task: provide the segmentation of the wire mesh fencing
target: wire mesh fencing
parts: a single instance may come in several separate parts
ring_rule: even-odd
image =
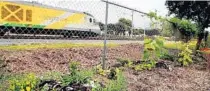
[[[106,64],[110,66],[114,64],[112,63],[116,63],[116,60],[120,61],[124,60],[133,61],[138,61],[142,59],[143,55],[143,44],[144,38],[145,28],[149,27],[150,23],[150,21],[146,14],[140,11],[115,3],[106,1],[102,1],[106,4],[106,14],[107,16],[105,20],[105,29],[102,31],[105,32],[107,38],[113,38],[120,39],[135,40],[135,42],[119,47],[120,52],[116,52],[115,56],[113,58],[113,54],[110,54],[108,53],[113,51],[113,48],[111,47],[106,47],[105,45],[104,49],[105,53],[104,54],[103,61],[105,61],[104,64]],[[106,53],[107,51],[107,55]]]
[[[3,39],[103,39],[104,34],[103,34],[105,19],[104,21],[105,13],[105,5],[100,1],[78,1],[74,0],[68,1],[55,1],[33,0],[12,0],[8,1],[1,1],[1,23],[0,38]],[[109,11],[110,15],[110,21],[108,27],[108,34],[107,39],[112,40],[133,40],[142,39],[142,37],[133,36],[131,29],[136,27],[131,24],[136,20],[131,18],[135,18],[135,14],[132,15],[131,11],[127,10],[123,11],[122,9],[118,8],[119,12],[112,12],[117,11],[117,7],[113,10]],[[129,22],[128,27],[124,27],[120,22],[116,27],[112,25],[117,22],[120,18],[128,18]]]
[[[92,75],[89,80],[102,79],[100,77],[107,79],[111,75],[113,70],[110,68],[114,68],[114,72],[116,72],[115,66],[120,62],[125,61],[132,62],[141,60],[143,53],[143,47],[144,35],[146,27],[149,27],[149,19],[143,13],[139,13],[139,11],[130,9],[113,3],[101,1],[92,1],[70,0],[22,0],[4,1],[0,0],[0,61],[2,61],[4,68],[4,72],[0,74],[0,83],[1,81],[1,77],[8,73],[35,73],[39,75],[45,74],[49,77],[48,73],[54,77],[51,78],[57,80],[57,76],[63,80],[76,80],[73,84],[80,85],[80,82],[85,82],[86,78],[79,78],[82,76],[87,77],[87,75]],[[111,88],[116,90],[114,85],[118,85],[118,79],[115,79],[116,83],[111,83]],[[77,71],[74,76],[67,74],[72,72]],[[45,80],[42,75],[39,80]],[[123,85],[122,88],[117,88],[120,90],[126,88]],[[109,86],[109,83],[107,83],[101,85]],[[63,75],[67,75],[67,79],[63,76]],[[6,82],[4,78],[2,82]],[[105,81],[98,81],[103,83]],[[112,91],[111,89],[106,91]],[[0,68],[2,68],[1,64]],[[108,81],[112,82],[112,80]]]
[[[101,38],[101,31],[97,20],[94,15],[91,14],[91,9],[95,6],[91,6],[95,3],[89,2],[88,4],[84,2],[70,1],[54,1],[50,4],[51,1],[38,0],[28,1],[27,0],[23,1],[18,0],[20,1],[12,0],[14,1],[1,1],[1,23],[2,25],[0,34],[1,38],[16,39],[22,38],[23,39],[31,39],[29,38],[38,39],[84,39]],[[96,11],[103,7],[98,7],[97,9],[93,10],[92,11]]]
[[[61,55],[65,55],[64,51],[69,55],[71,55],[70,60],[73,60],[90,63],[85,65],[92,65],[103,64],[109,66],[114,65],[118,59],[138,60],[142,58],[141,57],[143,50],[143,44],[145,29],[149,27],[150,21],[148,17],[142,12],[116,4],[108,2],[100,1],[92,1],[64,0],[60,1],[50,0],[12,0],[8,1],[0,1],[0,25],[0,45],[11,44],[17,44],[21,43],[26,44],[40,43],[35,45],[26,45],[11,47],[3,47],[0,49],[9,49],[13,48],[24,49],[30,50],[30,48],[34,49],[51,48],[66,48],[70,47],[69,52],[67,49],[66,51],[62,50]],[[82,48],[78,48],[72,51],[72,48],[82,46]],[[47,44],[45,43],[65,43],[63,44]],[[68,42],[72,42],[77,44],[65,44]],[[76,54],[80,51],[84,53]],[[41,57],[39,61],[44,61]],[[67,61],[66,55],[64,60]],[[72,52],[76,50],[76,53],[72,53]],[[92,40],[99,40],[97,42]],[[40,50],[38,53],[42,54]],[[54,66],[52,69],[56,69]],[[44,52],[48,50],[43,50]],[[27,55],[30,57],[31,55]]]

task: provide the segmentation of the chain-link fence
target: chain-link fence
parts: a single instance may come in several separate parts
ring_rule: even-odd
[[[61,0],[63,1],[43,0],[10,0],[6,1],[1,1],[0,26],[0,45],[17,44],[24,44],[39,43],[43,44],[48,43],[64,43],[68,42],[90,44],[102,43],[104,47],[100,55],[101,59],[97,60],[108,60],[114,56],[114,60],[118,58],[125,58],[135,60],[139,59],[143,48],[138,47],[138,45],[134,45],[138,49],[132,48],[128,49],[132,45],[123,47],[121,50],[119,46],[119,52],[114,52],[116,55],[108,53],[114,49],[108,47],[110,43],[119,44],[138,43],[143,44],[144,35],[145,29],[149,27],[150,21],[146,14],[142,12],[135,9],[130,8],[115,3],[103,1],[81,1],[73,0],[69,1]],[[132,51],[137,52],[132,55]],[[140,46],[143,47],[143,45]]]
[[[52,1],[35,0],[31,1],[11,0],[13,1],[1,2],[1,17],[2,25],[0,34],[2,39],[3,38],[9,39],[11,38],[18,39],[22,38],[23,39],[31,39],[29,38],[38,39],[74,39],[101,38],[101,33],[99,25],[97,20],[94,15],[90,14],[92,13],[87,11],[90,10],[94,11],[92,7],[93,3],[89,2],[89,4],[73,1],[58,1],[50,2]],[[101,10],[98,8],[102,8],[103,7],[99,7],[96,9]],[[76,9],[74,8],[77,7]],[[89,7],[91,8],[86,8]]]
[[[145,28],[149,27],[149,20],[143,12],[110,2],[102,1],[92,1],[70,0],[0,0],[0,71],[0,90],[5,91],[5,89],[1,89],[2,84],[8,80],[6,77],[14,73],[36,73],[38,76],[43,74],[49,77],[48,72],[54,77],[56,76],[64,79],[62,80],[67,80],[72,79],[77,81],[82,79],[82,82],[87,79],[77,78],[78,77],[85,76],[92,74],[94,70],[94,79],[102,79],[100,77],[107,79],[107,75],[112,75],[110,67],[114,68],[120,61],[125,60],[129,62],[139,61],[143,55],[143,45]],[[71,76],[66,79],[63,75],[68,75],[67,73],[71,72],[76,71],[76,78]],[[103,83],[106,85],[111,85],[114,90],[115,88],[115,80],[118,82],[118,79],[113,80],[110,84]],[[82,74],[76,67],[77,63],[79,63],[78,69],[84,70]],[[81,84],[75,81],[76,86]],[[117,88],[119,89],[126,88],[123,85],[122,88]],[[44,79],[42,75],[39,79]],[[106,91],[114,91],[112,90],[103,90]],[[97,74],[95,74],[96,70]]]
[[[17,0],[11,0],[6,2],[2,2],[1,7],[1,17],[2,25],[0,34],[2,39],[103,39],[104,22],[105,12],[105,6],[103,2],[97,1],[92,1],[94,2],[88,1],[54,1],[32,0]],[[133,21],[137,21],[134,18],[132,21],[132,15],[131,11],[124,11],[121,9],[124,13],[119,13],[110,11],[110,15],[114,15],[115,13],[115,17],[111,17],[110,20],[111,20],[108,27],[108,34],[107,39],[114,40],[125,40],[142,39],[142,37],[132,36],[132,28],[135,28],[135,26],[132,26]],[[124,26],[120,23],[115,29],[113,24],[119,22],[120,17],[129,19],[128,26]],[[133,16],[135,17],[135,13]],[[135,34],[138,32],[134,32]]]
[[[150,24],[150,21],[146,13],[139,11],[135,9],[130,8],[116,3],[106,1],[102,1],[106,4],[106,14],[107,16],[105,20],[105,28],[103,32],[105,32],[107,38],[111,38],[113,37],[119,39],[123,38],[126,39],[133,40],[137,40],[140,45],[133,44],[133,49],[132,46],[128,46],[120,52],[114,57],[117,59],[123,59],[135,61],[140,60],[143,55],[143,44],[145,28],[148,28]],[[104,50],[104,57],[103,61],[105,61],[106,57],[110,58],[111,55],[106,55],[106,50],[107,51],[112,51],[112,48],[108,47],[107,49],[105,45]],[[112,61],[108,61],[108,64],[112,64]],[[105,42],[106,44],[106,39]]]

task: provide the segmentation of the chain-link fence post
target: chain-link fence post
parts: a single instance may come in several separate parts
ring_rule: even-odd
[[[105,24],[104,37],[104,46],[103,55],[102,62],[103,60],[102,64],[102,68],[105,69],[106,67],[106,61],[105,63],[106,59],[107,45],[107,41],[106,36],[107,38],[107,34],[108,26],[107,28],[108,20],[108,11],[109,7],[108,6],[108,2],[106,2],[106,10],[105,15],[106,13],[105,20]]]
[[[134,21],[133,23],[134,19],[133,20],[134,16],[134,11],[132,9],[132,24],[131,31],[130,35],[132,39],[133,35],[133,31],[134,27]]]

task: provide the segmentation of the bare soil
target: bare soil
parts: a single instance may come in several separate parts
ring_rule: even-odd
[[[10,51],[0,50],[0,55],[5,61],[7,65],[8,71],[14,73],[20,73],[31,72],[40,73],[48,71],[54,71],[67,72],[68,70],[68,66],[70,61],[76,61],[80,62],[82,68],[90,68],[101,63],[102,59],[103,48],[99,47],[86,48],[84,47],[82,48],[77,48],[57,49],[39,49],[35,50],[15,51]],[[108,47],[107,56],[107,66],[115,65],[117,57],[118,58],[125,58],[133,60],[137,60],[141,58],[141,53],[143,49],[143,46],[139,44],[130,44],[128,45],[122,45],[118,47]]]
[[[87,48],[78,48],[56,49],[42,49],[34,50],[16,51],[12,51],[0,50],[0,55],[6,63],[6,67],[9,72],[14,73],[23,73],[28,72],[43,73],[49,71],[53,71],[68,72],[68,65],[70,61],[79,61],[82,68],[91,68],[100,63],[101,63],[102,53],[103,52],[101,47],[97,47]],[[210,91],[210,75],[208,69],[202,69],[208,66],[206,65],[195,64],[188,67],[173,67],[171,71],[161,68],[156,68],[149,71],[141,71],[137,72],[131,69],[125,69],[124,73],[127,79],[128,85],[128,91]],[[108,48],[107,59],[107,66],[111,66],[115,64],[117,58],[125,58],[133,60],[137,60],[141,59],[141,55],[143,54],[143,45],[135,44],[125,44],[127,45],[122,45],[118,47]]]
[[[167,71],[169,70],[158,68],[156,68],[150,71],[135,72],[132,70],[125,71],[126,73],[127,79],[129,84],[128,89],[130,91],[210,91],[210,75],[208,71],[204,70],[198,70],[197,68],[193,67],[176,67],[171,71]]]

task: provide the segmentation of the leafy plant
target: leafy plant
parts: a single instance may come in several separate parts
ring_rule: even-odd
[[[31,74],[27,74],[13,77],[9,79],[9,83],[10,85],[8,89],[10,91],[28,91],[35,90],[36,85],[38,82],[38,78],[36,78],[36,76],[34,74],[30,73]]]
[[[151,63],[145,63],[137,65],[133,68],[137,71],[146,70],[151,70],[154,66],[155,68],[155,64]]]
[[[176,56],[174,56],[167,54],[165,54],[161,56],[160,59],[167,60],[174,61]]]
[[[192,51],[193,50],[189,49],[189,44],[185,43],[182,48],[181,51],[181,53],[179,53],[179,57],[178,62],[180,62],[183,66],[187,66],[194,61],[192,61],[192,57],[191,53],[192,55]]]
[[[161,58],[160,57],[167,53],[167,51],[164,47],[164,38],[162,37],[158,37],[154,39],[146,38],[145,37],[144,44],[144,54],[143,59],[144,63],[136,66],[135,69],[137,70],[148,69],[152,69],[150,68],[155,67],[156,61],[157,61]]]
[[[52,79],[57,80],[61,80],[62,78],[62,76],[63,74],[59,72],[51,71],[49,72],[47,72],[41,75],[40,78],[41,80]]]
[[[87,83],[89,77],[90,79],[92,77],[94,73],[93,70],[85,70],[79,71],[78,68],[79,63],[77,62],[71,62],[70,65],[69,69],[71,73],[63,76],[62,79],[63,84],[66,85],[77,83],[78,83],[82,84]]]
[[[103,76],[107,76],[110,72],[110,70],[103,70],[101,65],[97,65],[95,71],[96,69],[96,73]]]

